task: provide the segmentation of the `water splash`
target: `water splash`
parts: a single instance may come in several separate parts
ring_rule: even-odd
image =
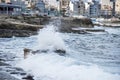
[[[63,40],[60,36],[61,36],[60,33],[56,32],[55,26],[53,25],[47,25],[44,29],[40,30],[38,37],[38,44],[36,48],[36,49],[49,50],[59,49],[64,50],[66,49],[65,44]]]

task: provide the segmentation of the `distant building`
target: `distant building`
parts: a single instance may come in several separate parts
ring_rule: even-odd
[[[74,2],[72,1],[70,1],[69,6],[69,11],[70,15],[69,13],[70,16],[74,15],[73,11],[74,13]]]
[[[91,2],[85,2],[85,16],[91,17],[90,16],[90,6]]]
[[[70,8],[70,13],[72,13],[72,15],[85,15],[85,3],[81,0],[77,1],[70,1],[70,6],[69,4]]]
[[[35,7],[40,13],[44,13],[45,11],[45,4],[42,0],[38,0],[40,1],[36,2]]]
[[[101,16],[108,18],[112,16],[112,12],[113,6],[112,2],[109,1],[111,0],[101,0]]]
[[[120,16],[120,0],[116,0],[115,10],[116,12],[116,16]]]
[[[13,0],[0,0],[0,14],[11,15],[19,15],[20,14],[22,9],[21,6],[13,3]]]
[[[70,0],[59,0],[60,6],[60,10],[62,15],[65,15],[66,11],[67,13],[69,9],[69,6]]]
[[[98,17],[102,14],[100,14],[100,10],[101,6],[99,2],[95,0],[92,0],[92,3],[90,3],[89,10],[89,16],[92,17]]]
[[[81,0],[77,1],[75,1],[74,4],[74,9],[73,7],[74,11],[74,14],[79,15],[84,15],[85,13],[85,5],[83,1]]]

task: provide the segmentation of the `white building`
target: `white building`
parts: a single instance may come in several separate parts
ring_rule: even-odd
[[[70,1],[69,8],[70,6],[70,11],[71,15],[85,15],[85,3],[81,0],[77,0],[79,1]]]
[[[120,0],[116,0],[116,6],[115,7],[116,15],[120,16]]]
[[[112,2],[109,1],[111,0],[101,0],[100,4],[101,2],[101,16],[106,17],[106,18],[111,16],[112,14],[112,8],[113,10],[112,6],[113,6]]]

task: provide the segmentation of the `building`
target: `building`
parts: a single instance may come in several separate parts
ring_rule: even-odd
[[[27,1],[25,0],[10,0],[13,5],[18,5],[22,7],[23,8],[24,8],[28,5],[24,3]]]
[[[107,18],[111,17],[112,15],[113,4],[112,3],[110,0],[101,0],[101,16]]]
[[[89,16],[92,17],[99,17],[101,15],[100,12],[101,6],[99,2],[100,1],[92,0],[91,4],[90,2],[89,11]]]
[[[70,13],[73,15],[85,15],[85,3],[81,0],[77,1],[70,1],[70,5],[69,3],[70,9]]]
[[[36,2],[35,7],[40,13],[44,13],[45,11],[45,3],[41,0],[40,0]]]
[[[22,6],[12,4],[11,0],[0,0],[0,14],[10,15],[14,15],[12,14],[16,15],[20,14],[21,10],[22,10],[21,7]]]
[[[116,0],[115,8],[116,14],[116,16],[120,16],[120,0]]]
[[[74,14],[79,15],[84,15],[85,13],[85,5],[83,1],[81,0],[77,1],[75,1],[74,4]]]
[[[61,0],[59,1],[60,7],[60,11],[63,16],[65,16],[66,12],[70,11],[69,10],[69,6],[70,0]]]

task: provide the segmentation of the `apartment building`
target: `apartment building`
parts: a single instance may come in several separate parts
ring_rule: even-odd
[[[112,16],[113,3],[109,0],[101,0],[101,16],[106,17],[106,18]]]
[[[21,6],[12,4],[11,0],[0,0],[0,14],[7,15],[9,15],[18,14],[16,15],[20,14],[21,10]]]
[[[79,15],[84,15],[85,13],[85,3],[81,0],[80,0],[74,4],[77,4],[75,5],[74,5],[74,9],[77,13]]]
[[[66,11],[67,13],[69,9],[69,6],[70,0],[61,0],[59,1],[60,5],[60,10],[62,15],[65,15]]]
[[[115,5],[115,7],[116,15],[120,16],[120,0],[116,0]]]
[[[92,17],[98,17],[102,14],[100,14],[100,10],[101,6],[99,2],[95,0],[92,0],[92,2],[89,7],[89,16]]]

